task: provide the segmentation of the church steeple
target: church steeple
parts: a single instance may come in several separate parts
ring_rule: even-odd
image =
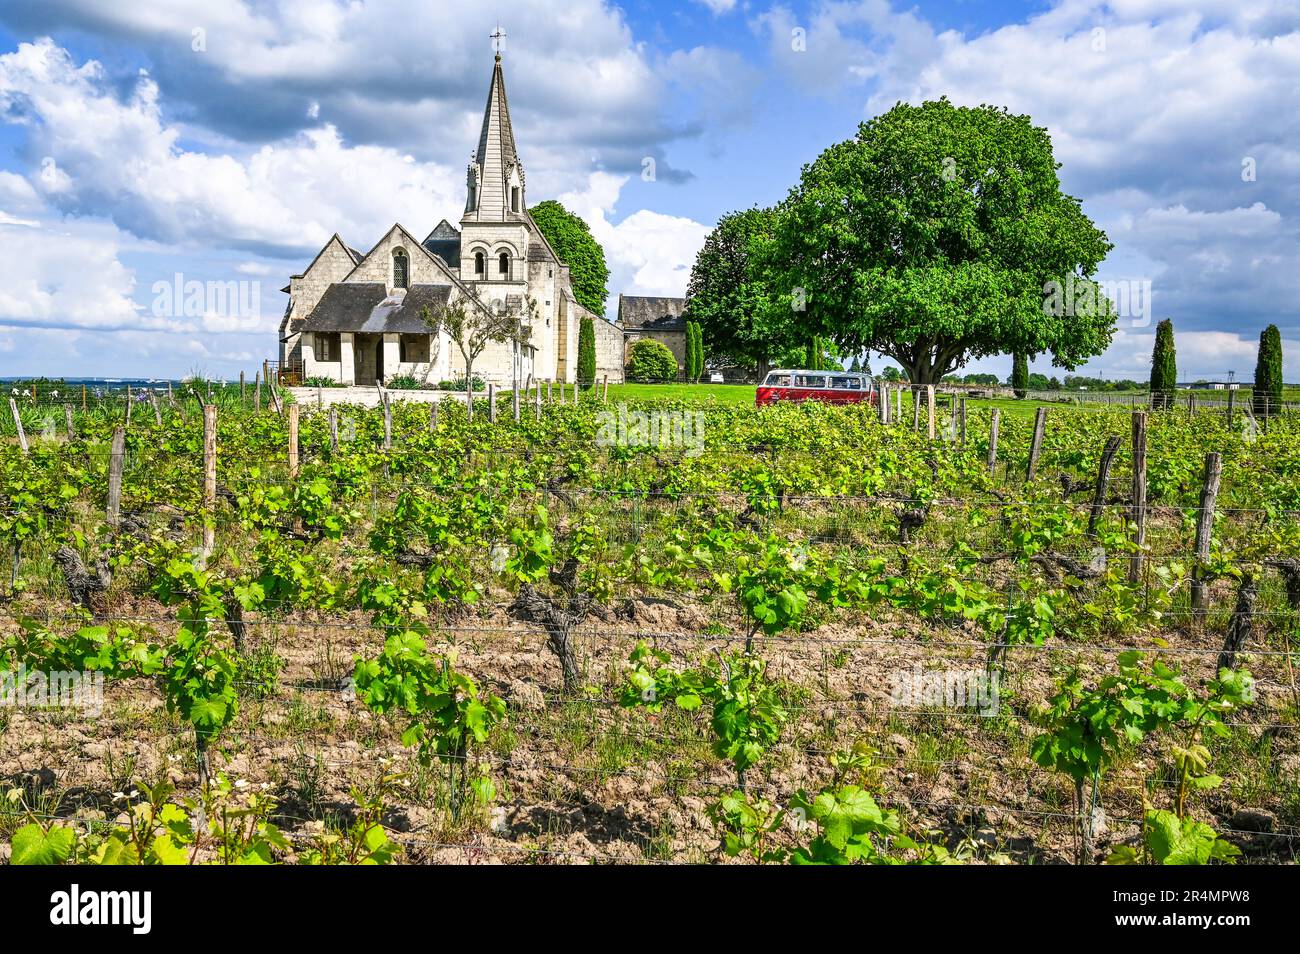
[[[523,169],[518,157],[509,112],[500,52],[497,51],[480,136],[474,160],[468,170],[468,197],[464,221],[491,222],[517,221],[525,210]]]

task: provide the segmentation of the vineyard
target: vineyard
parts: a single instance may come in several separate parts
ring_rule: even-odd
[[[128,424],[121,402],[16,410],[0,442],[0,546],[5,554],[0,673],[92,673],[103,709],[11,704],[0,707],[0,849],[11,863],[662,863],[1093,864],[1290,862],[1300,847],[1300,417],[1211,409],[1050,408],[1028,418],[979,407],[880,416],[878,408],[636,401],[617,410],[623,420],[672,422],[607,437],[615,407],[595,391],[561,400],[540,391],[467,412],[463,402],[322,411],[281,396],[256,408],[230,388],[136,401]]]

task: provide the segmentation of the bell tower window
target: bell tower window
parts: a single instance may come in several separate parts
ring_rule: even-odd
[[[498,272],[500,276],[508,278],[510,273],[510,258],[508,252],[501,252],[498,258]]]

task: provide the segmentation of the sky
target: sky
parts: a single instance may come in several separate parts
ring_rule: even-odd
[[[511,111],[531,204],[555,197],[587,220],[612,266],[610,318],[619,294],[682,295],[697,251],[720,215],[784,199],[806,163],[897,102],[992,103],[1029,116],[1050,131],[1063,185],[1116,245],[1098,275],[1126,304],[1111,348],[1079,370],[1108,377],[1147,377],[1156,321],[1175,321],[1181,379],[1251,377],[1260,329],[1272,322],[1282,328],[1288,381],[1300,372],[1300,0],[1117,0],[770,2],[755,0],[539,0],[510,4],[400,0],[0,0],[0,376],[235,376],[275,357],[285,287],[334,233],[365,252],[397,221],[419,236],[463,212],[465,167],[477,140],[492,64],[492,32],[500,22]],[[1009,357],[971,362],[966,371],[1009,372]]]

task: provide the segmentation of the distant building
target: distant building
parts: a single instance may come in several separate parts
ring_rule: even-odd
[[[682,298],[630,296],[619,295],[618,324],[622,326],[626,347],[630,348],[632,344],[641,339],[654,339],[666,345],[676,358],[680,372],[684,372],[686,353],[686,324],[683,314],[686,300]]]

